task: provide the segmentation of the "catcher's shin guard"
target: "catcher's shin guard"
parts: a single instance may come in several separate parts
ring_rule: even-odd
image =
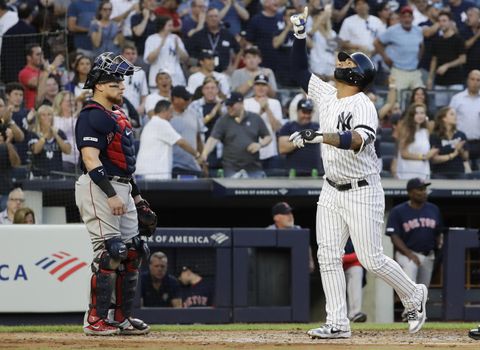
[[[111,301],[112,294],[114,290],[117,276],[116,271],[120,264],[121,260],[126,254],[126,245],[118,238],[114,238],[109,240],[105,241],[106,250],[102,252],[99,257],[94,259],[92,266],[92,270],[93,274],[91,278],[90,288],[91,288],[90,304],[88,314],[88,323],[92,324],[96,322],[100,319],[106,319],[108,315],[108,311]]]
[[[134,299],[136,291],[139,273],[138,269],[141,263],[141,259],[140,252],[137,247],[135,240],[133,238],[132,244],[128,244],[128,253],[126,259],[122,261],[123,269],[119,270],[117,275],[116,292],[116,300],[115,321],[122,322],[124,318],[130,317],[133,306]]]
[[[139,273],[138,268],[141,263],[141,258],[135,246],[129,249],[127,258],[123,263],[124,269],[118,273],[116,287],[116,304],[114,320],[119,323],[120,333],[126,335],[140,335],[149,333],[150,327],[141,320],[133,318],[131,316],[137,285]]]
[[[100,319],[107,319],[108,311],[110,305],[111,297],[114,289],[116,277],[116,271],[104,269],[100,269],[92,275],[90,289],[90,303],[87,321],[91,324],[95,323]]]
[[[121,273],[117,276],[116,293],[116,301],[115,320],[120,321],[131,316],[133,305],[137,284],[139,272],[137,271],[126,271]]]

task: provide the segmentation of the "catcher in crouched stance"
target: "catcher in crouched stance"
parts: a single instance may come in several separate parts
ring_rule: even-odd
[[[96,58],[87,79],[84,89],[93,89],[93,99],[86,104],[80,114],[75,128],[76,142],[81,154],[81,165],[83,172],[76,183],[75,188],[76,203],[90,236],[94,252],[90,290],[90,304],[84,320],[84,332],[88,335],[111,335],[115,334],[136,335],[147,334],[151,328],[143,321],[130,317],[138,279],[141,260],[148,257],[150,251],[140,235],[151,235],[156,228],[157,216],[142,197],[132,177],[135,170],[135,152],[132,126],[123,112],[117,105],[121,105],[124,88],[123,77],[132,75],[137,68],[122,56],[116,56],[111,53],[104,53]]]

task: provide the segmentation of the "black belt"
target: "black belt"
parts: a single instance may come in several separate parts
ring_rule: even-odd
[[[349,190],[353,188],[352,183],[340,184],[338,184],[334,182],[327,178],[326,177],[326,181],[333,187],[339,191],[345,191]],[[362,187],[367,186],[369,185],[367,181],[368,180],[362,179],[357,182],[357,187]]]
[[[425,256],[429,256],[432,252],[432,250],[428,250],[430,251],[426,251],[416,252],[420,254],[421,254]]]
[[[107,176],[109,180],[117,182],[126,184],[130,183],[130,181],[131,179],[127,177],[113,176],[107,175],[109,176]]]

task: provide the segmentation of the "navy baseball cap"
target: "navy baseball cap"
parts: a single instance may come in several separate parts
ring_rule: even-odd
[[[232,92],[230,96],[230,97],[225,100],[225,105],[229,106],[233,105],[238,102],[243,102],[243,95],[240,93],[236,92]]]
[[[199,58],[200,60],[207,59],[213,59],[215,56],[213,51],[212,50],[204,49],[200,52]]]
[[[272,208],[272,216],[274,216],[278,214],[282,214],[283,215],[291,213],[293,210],[291,206],[288,203],[284,202],[277,202]]]
[[[258,74],[254,79],[254,84],[269,84],[269,77],[264,74]]]
[[[171,96],[173,97],[177,97],[181,98],[185,100],[189,100],[192,96],[188,91],[185,86],[179,85],[175,86],[174,86],[171,91]]]
[[[407,191],[424,187],[431,185],[431,183],[427,182],[423,179],[419,178],[411,178],[407,183]]]
[[[314,107],[314,105],[313,100],[306,98],[304,98],[300,100],[297,105],[297,110],[302,109],[302,110],[313,111]]]

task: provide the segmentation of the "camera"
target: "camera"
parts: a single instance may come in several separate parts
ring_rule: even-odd
[[[7,135],[6,137],[6,132],[8,128],[8,126],[7,124],[3,122],[4,121],[0,119],[0,134],[3,138],[4,141],[6,141]]]

